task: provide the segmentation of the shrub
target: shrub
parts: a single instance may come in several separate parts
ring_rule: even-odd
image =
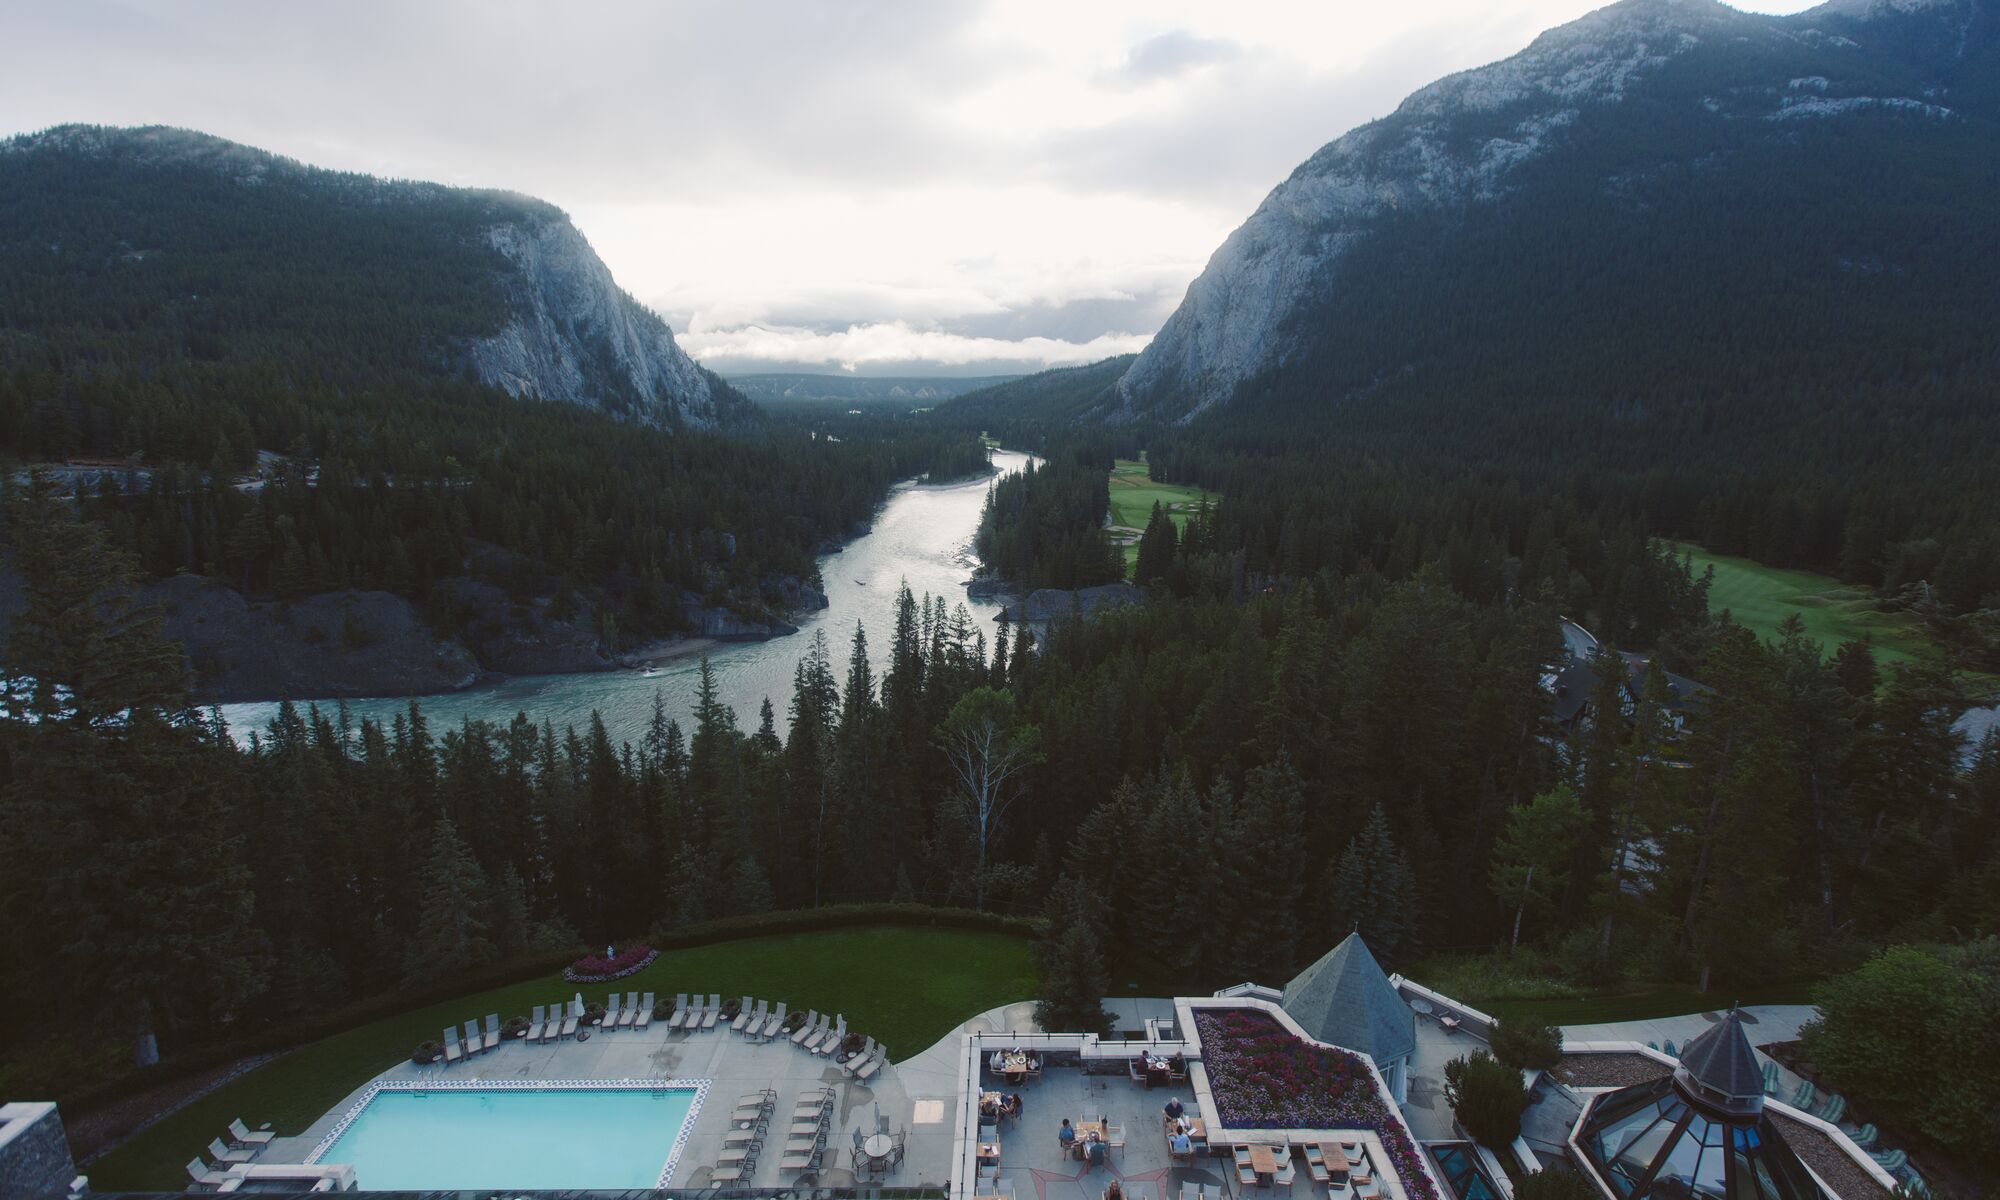
[[[416,1047],[411,1056],[411,1061],[417,1065],[430,1065],[443,1055],[443,1046],[438,1040],[428,1040],[421,1043]]]
[[[732,1022],[740,1014],[742,1006],[740,998],[733,998],[723,1002],[718,1020]]]
[[[529,1023],[526,1017],[516,1016],[507,1020],[502,1027],[503,1037],[510,1040],[522,1038],[526,1033]]]
[[[600,1023],[606,1015],[606,1009],[604,1005],[593,1002],[585,1005],[584,1024],[595,1025]]]
[[[1593,1185],[1578,1172],[1558,1166],[1549,1166],[1540,1171],[1522,1176],[1515,1183],[1513,1200],[1599,1200],[1599,1194]]]
[[[1521,1115],[1528,1101],[1518,1070],[1501,1063],[1485,1050],[1478,1050],[1467,1056],[1452,1060],[1445,1067],[1445,1096],[1466,1131],[1476,1140],[1490,1148],[1503,1149],[1519,1136]]]
[[[1493,1056],[1501,1062],[1518,1070],[1549,1070],[1560,1064],[1562,1053],[1562,1036],[1559,1027],[1506,1020],[1492,1026],[1489,1042]]]
[[[593,954],[577,959],[563,973],[563,980],[574,983],[588,983],[612,981],[636,973],[652,963],[660,952],[645,944],[638,944],[618,952],[611,957]]]

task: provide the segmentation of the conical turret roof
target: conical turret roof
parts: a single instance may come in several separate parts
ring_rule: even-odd
[[[1383,1067],[1415,1052],[1415,1014],[1397,992],[1357,932],[1348,934],[1337,946],[1294,978],[1284,989],[1280,1005],[1313,1039],[1366,1053]]]

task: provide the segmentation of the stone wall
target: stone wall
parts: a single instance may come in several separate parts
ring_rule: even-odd
[[[0,1104],[0,1197],[31,1199],[66,1196],[68,1186],[77,1173],[56,1104],[45,1102]]]

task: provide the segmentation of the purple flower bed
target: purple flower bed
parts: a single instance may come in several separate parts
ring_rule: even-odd
[[[1364,1062],[1356,1055],[1307,1043],[1289,1032],[1270,1015],[1257,1009],[1200,1009],[1193,1014],[1215,1103],[1224,1127],[1264,1129],[1368,1129],[1378,1134],[1410,1200],[1439,1200],[1416,1146]]]
[[[659,951],[642,944],[626,948],[611,958],[593,954],[579,959],[565,969],[562,976],[565,981],[576,983],[596,983],[616,980],[635,973],[649,965],[658,957]]]

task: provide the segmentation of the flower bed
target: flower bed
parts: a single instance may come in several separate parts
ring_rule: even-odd
[[[647,967],[658,957],[659,951],[640,943],[618,952],[611,958],[593,954],[578,959],[562,972],[564,981],[575,983],[598,983],[616,980],[633,974]]]
[[[1234,1129],[1367,1129],[1377,1133],[1410,1200],[1439,1200],[1412,1138],[1365,1063],[1352,1053],[1311,1044],[1293,1035],[1267,1013],[1254,1009],[1199,1009],[1194,1014],[1214,1102],[1223,1126]]]

